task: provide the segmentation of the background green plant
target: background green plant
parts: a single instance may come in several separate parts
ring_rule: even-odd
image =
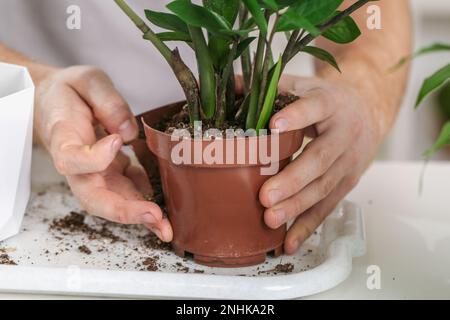
[[[265,129],[272,115],[280,77],[286,66],[297,54],[304,52],[330,64],[339,70],[336,60],[329,52],[309,44],[320,35],[336,43],[344,44],[352,42],[362,33],[350,15],[371,0],[362,0],[356,1],[343,11],[338,11],[344,0],[203,0],[201,5],[194,4],[189,0],[176,0],[167,5],[170,12],[158,12],[151,10],[145,10],[145,16],[150,23],[166,31],[156,34],[140,16],[133,11],[124,0],[113,0],[141,31],[144,39],[149,41],[155,46],[171,67],[185,93],[191,123],[197,120],[209,121],[220,127],[227,121],[240,121],[246,129]],[[177,48],[170,49],[168,44],[175,41],[185,43],[193,49],[196,55],[199,81],[199,85],[193,72],[185,64]],[[243,98],[235,95],[235,76],[234,63],[238,58],[241,62],[244,89]],[[273,57],[272,43],[276,33],[284,33],[287,38],[286,48],[280,57]],[[255,53],[251,52],[250,46],[253,42],[257,42]]]
[[[447,113],[450,107],[450,106],[446,105],[450,100],[448,97],[450,96],[450,86],[446,84],[450,78],[450,63],[435,72],[429,77],[425,79],[420,90],[417,98],[415,107],[417,108],[421,105],[425,98],[438,89],[442,90],[439,95],[439,102],[443,111]],[[428,160],[437,152],[446,146],[450,145],[450,119],[444,125],[438,138],[432,147],[424,153],[425,158]],[[411,56],[403,58],[394,69],[396,69],[400,67],[410,60],[414,59],[427,54],[446,51],[450,51],[450,44],[436,43],[419,50]]]

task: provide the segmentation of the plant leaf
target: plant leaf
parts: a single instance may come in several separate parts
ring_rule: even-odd
[[[192,40],[189,34],[186,34],[182,32],[164,32],[160,33],[157,33],[158,38],[163,41],[175,41],[192,42]]]
[[[355,21],[349,16],[348,16],[333,26],[326,30],[323,34],[324,37],[334,42],[341,44],[346,44],[352,42],[360,36],[361,32]]]
[[[151,10],[145,10],[145,14],[148,20],[155,25],[164,29],[175,31],[183,32],[184,33],[189,34],[188,28],[185,22],[173,14],[153,11]]]
[[[268,23],[263,13],[261,6],[259,5],[257,0],[242,0],[249,11],[252,15],[253,18],[255,22],[258,26],[263,36],[267,35],[268,27]]]
[[[394,71],[403,66],[403,65],[411,60],[424,55],[426,54],[443,51],[450,51],[450,44],[438,43],[436,43],[429,46],[419,49],[418,51],[411,55],[403,58],[395,66],[390,69]]]
[[[249,37],[241,41],[238,45],[236,55],[235,57],[236,59],[240,57],[242,54],[256,38],[257,37]]]
[[[446,146],[450,145],[450,121],[446,123],[442,129],[440,134],[434,145],[428,150],[424,153],[425,158],[430,159],[436,152],[440,150]]]
[[[274,0],[261,0],[262,4],[268,8],[275,12],[279,10],[278,5],[278,3]]]
[[[234,25],[239,12],[239,8],[240,2],[239,0],[203,0],[203,4],[206,9],[213,11],[220,15],[226,19],[230,25]]]
[[[304,0],[300,1],[296,1],[287,11],[294,11],[297,15],[305,18],[313,24],[317,25],[322,23],[333,16],[343,2],[343,0]]]
[[[282,58],[280,58],[276,66],[272,77],[269,84],[267,92],[262,109],[261,110],[261,114],[256,127],[257,133],[261,129],[265,128],[270,120],[273,111],[274,105],[278,90],[278,86],[281,74],[282,64]]]
[[[167,5],[167,8],[173,12],[182,20],[186,23],[195,27],[199,27],[204,28],[210,32],[215,33],[219,33],[223,30],[231,30],[229,25],[224,18],[220,19],[218,14],[205,8],[201,6],[195,5],[185,0],[176,0]]]
[[[341,71],[336,60],[333,56],[333,55],[323,49],[311,46],[308,46],[301,50],[319,59],[328,63],[340,72],[342,72]]]
[[[294,30],[299,29],[304,29],[311,33],[311,34],[318,37],[321,33],[319,29],[305,17],[299,16],[293,11],[288,11],[281,16],[278,23],[277,28],[277,32],[282,32]]]
[[[450,64],[449,64],[435,72],[434,74],[425,80],[420,90],[418,98],[417,97],[416,108],[417,108],[426,97],[427,96],[436,89],[443,85],[446,81],[450,79]]]

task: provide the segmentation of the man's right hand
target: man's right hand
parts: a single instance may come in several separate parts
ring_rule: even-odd
[[[120,151],[123,144],[131,141],[138,136],[138,126],[128,105],[117,91],[108,76],[100,70],[85,66],[78,66],[65,69],[52,71],[37,85],[36,98],[35,125],[36,133],[51,155],[55,166],[59,173],[65,176],[74,194],[89,213],[111,221],[126,224],[144,224],[162,240],[168,242],[172,240],[173,233],[169,221],[164,218],[160,208],[155,204],[145,200],[144,195],[152,194],[152,188],[143,169],[131,164],[130,159]],[[101,133],[96,128],[99,123],[109,134]]]

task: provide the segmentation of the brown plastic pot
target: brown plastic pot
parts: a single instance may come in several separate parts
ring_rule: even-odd
[[[192,256],[196,263],[218,267],[240,267],[264,263],[267,254],[278,256],[282,254],[283,243],[286,232],[286,225],[274,230],[267,227],[264,222],[264,209],[258,199],[259,191],[263,183],[271,176],[261,175],[262,160],[258,157],[257,161],[249,162],[249,155],[257,153],[254,143],[260,139],[266,139],[270,155],[272,147],[269,136],[239,138],[242,144],[236,143],[234,149],[234,159],[236,163],[238,150],[246,153],[246,163],[237,164],[174,164],[171,155],[174,147],[180,141],[171,141],[171,135],[155,130],[152,126],[168,115],[172,115],[179,112],[184,103],[177,103],[156,109],[139,116],[145,132],[147,146],[153,155],[146,150],[144,140],[136,141],[133,145],[138,157],[150,176],[155,174],[154,167],[158,165],[166,204],[170,221],[174,231],[172,246],[176,254],[182,257]],[[279,170],[283,168],[290,162],[292,155],[300,149],[304,136],[302,130],[279,134]],[[199,142],[203,151],[220,140],[204,140]],[[181,143],[195,144],[191,138]],[[217,146],[222,147],[225,155],[226,142]]]

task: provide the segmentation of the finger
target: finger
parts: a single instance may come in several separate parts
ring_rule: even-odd
[[[88,104],[92,109],[95,116],[103,126],[107,129],[109,133],[115,133],[120,134],[124,142],[129,142],[135,139],[138,134],[138,127],[134,116],[129,106],[118,92],[109,77],[103,72],[97,69],[90,67],[77,67],[72,84],[75,89]]]
[[[122,138],[118,135],[111,135],[104,138],[91,145],[84,144],[77,131],[69,121],[60,121],[54,125],[51,133],[50,152],[54,161],[55,166],[59,173],[66,176],[72,175],[85,174],[103,171],[111,164],[122,145]]]
[[[270,129],[277,129],[281,132],[303,129],[323,121],[330,117],[334,113],[333,102],[329,100],[328,95],[321,90],[317,89],[308,92],[295,102],[284,108],[273,116],[270,122]]]
[[[111,221],[123,224],[157,224],[162,220],[163,216],[161,209],[155,204],[151,202],[143,200],[128,200],[116,193],[107,189],[103,185],[103,178],[99,175],[92,175],[88,176],[74,176],[67,178],[74,194],[80,201],[85,210],[91,214]]]
[[[344,128],[340,127],[336,130],[331,130],[324,133],[308,145],[299,157],[291,163],[277,175],[269,179],[262,187],[260,191],[260,200],[263,206],[269,208],[301,191],[305,187],[313,181],[325,174],[337,159],[346,151],[352,140],[350,132]]]
[[[330,213],[336,208],[339,203],[347,194],[350,191],[356,186],[358,179],[348,177],[341,182],[336,190],[323,200],[298,217],[287,233],[285,244],[285,252],[288,254],[294,254],[299,248],[313,233],[321,224]]]
[[[328,196],[333,191],[334,191],[343,178],[351,171],[351,166],[352,164],[348,156],[342,156],[333,165],[325,174],[311,183],[298,193],[271,208],[267,209],[265,212],[264,218],[267,225],[271,228],[276,229],[304,212]]]
[[[170,223],[168,219],[164,219],[156,225],[151,225],[147,224],[146,227],[151,231],[160,239],[165,242],[171,242],[173,238],[173,231]]]
[[[143,168],[135,165],[132,165],[125,169],[125,176],[127,176],[134,184],[139,191],[144,195],[153,195],[153,189],[145,171]]]
[[[315,77],[302,77],[295,75],[286,74],[281,77],[279,84],[279,90],[281,93],[286,92],[300,96],[303,96],[306,92],[322,87],[324,83],[322,79]]]

